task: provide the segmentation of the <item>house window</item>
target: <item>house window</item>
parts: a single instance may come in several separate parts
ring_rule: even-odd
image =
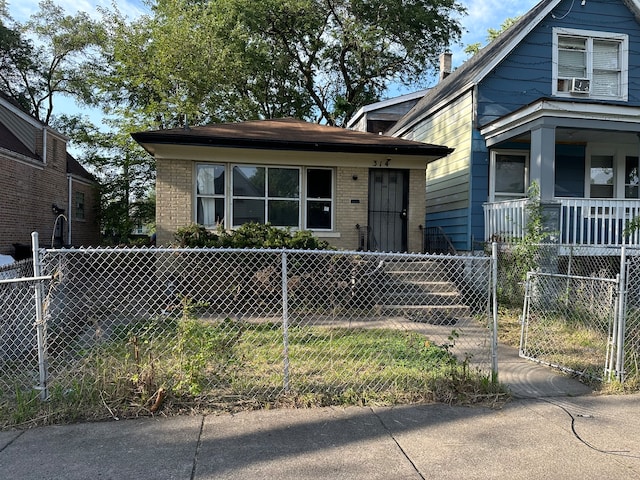
[[[300,227],[300,168],[244,166],[233,166],[233,198],[232,202],[233,214],[233,226],[238,226],[248,222],[267,223],[279,227]]]
[[[640,180],[639,176],[640,172],[639,167],[639,158],[636,156],[625,156],[625,198],[639,198],[639,190]]]
[[[583,97],[603,99],[628,100],[628,36],[623,34],[614,34],[603,32],[594,32],[579,30],[555,28],[554,33],[553,66],[553,94],[559,96]]]
[[[491,156],[490,201],[497,201],[521,198],[525,197],[527,192],[527,181],[529,157],[528,152],[503,150],[504,151],[492,151]]]
[[[309,168],[306,171],[306,229],[329,230],[332,228],[333,202],[333,172],[331,169]]]
[[[207,165],[197,165],[196,195],[196,220],[198,224],[210,227],[216,226],[224,222],[225,204],[225,166],[209,164]]]
[[[640,164],[637,145],[627,144],[614,145],[613,144],[589,144],[587,152],[585,192],[588,198],[619,199],[640,199]]]
[[[75,192],[74,199],[74,215],[75,219],[81,220],[85,220],[85,198],[84,193],[80,192]]]
[[[614,157],[610,155],[591,155],[590,178],[590,198],[614,198]]]

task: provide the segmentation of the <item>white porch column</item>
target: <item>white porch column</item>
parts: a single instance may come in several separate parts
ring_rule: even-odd
[[[551,126],[538,126],[531,130],[531,142],[529,182],[537,181],[540,188],[540,199],[543,201],[553,199],[555,187],[555,127]]]

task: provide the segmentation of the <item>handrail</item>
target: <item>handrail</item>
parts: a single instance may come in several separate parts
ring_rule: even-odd
[[[422,238],[422,249],[423,253],[439,253],[458,254],[450,239],[441,226],[425,227],[421,225],[419,227],[423,233]]]

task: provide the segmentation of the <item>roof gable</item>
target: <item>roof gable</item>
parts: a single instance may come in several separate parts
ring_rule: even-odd
[[[427,93],[420,102],[391,129],[389,133],[393,135],[401,135],[432,111],[447,103],[476,85],[486,77],[517,48],[530,33],[548,16],[560,20],[554,13],[555,9],[560,6],[563,0],[543,0],[519,18],[517,22],[474,56],[464,63],[450,75]],[[627,7],[635,17],[636,21],[640,22],[640,3],[636,0],[621,0],[620,3]],[[574,7],[572,2],[568,8]]]
[[[559,4],[562,0],[543,0],[522,16],[509,28],[494,40],[465,62],[428,92],[418,104],[388,132],[393,135],[400,135],[415,122],[422,118],[433,106],[456,97],[476,84],[481,80],[498,64]]]

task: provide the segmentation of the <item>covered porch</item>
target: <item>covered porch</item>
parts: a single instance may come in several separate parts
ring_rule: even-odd
[[[640,109],[632,107],[557,100],[542,100],[498,119],[479,129],[485,140],[489,156],[489,200],[483,204],[485,241],[496,239],[503,240],[522,238],[526,232],[527,219],[528,189],[534,182],[538,185],[544,225],[550,241],[562,244],[609,245],[640,245],[640,231],[628,231],[629,222],[640,215]]]

